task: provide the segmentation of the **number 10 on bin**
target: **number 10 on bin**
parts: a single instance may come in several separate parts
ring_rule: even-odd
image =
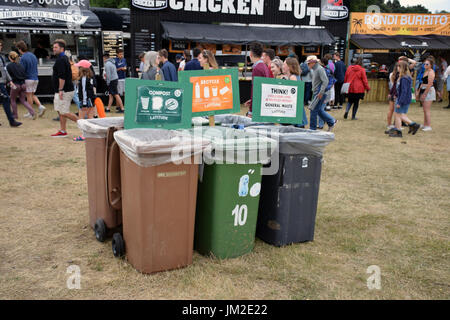
[[[232,216],[234,216],[234,226],[243,226],[245,225],[247,220],[248,210],[247,205],[241,205],[243,206],[236,205],[236,206],[232,212]]]

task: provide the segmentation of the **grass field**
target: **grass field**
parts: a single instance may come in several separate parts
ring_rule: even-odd
[[[252,253],[236,259],[219,261],[194,253],[194,263],[187,268],[150,275],[141,275],[124,260],[114,259],[110,240],[103,244],[96,241],[93,232],[88,225],[88,209],[84,143],[71,141],[79,132],[74,123],[68,124],[70,138],[55,139],[49,136],[56,131],[58,124],[51,120],[56,114],[49,110],[43,118],[34,121],[25,119],[22,128],[8,128],[4,113],[0,111],[0,221],[0,299],[450,299],[450,110],[441,109],[444,103],[432,107],[432,132],[418,132],[416,136],[405,135],[403,139],[388,138],[384,133],[386,104],[362,104],[357,121],[343,120],[343,110],[331,112],[341,121],[335,130],[336,139],[325,151],[314,242],[275,248],[258,240]],[[381,290],[368,290],[366,268],[375,264],[381,268]],[[69,265],[79,265],[81,272],[81,290],[69,290],[66,285]],[[410,107],[410,118],[423,123],[423,113],[416,104]],[[22,106],[19,115],[26,113]]]

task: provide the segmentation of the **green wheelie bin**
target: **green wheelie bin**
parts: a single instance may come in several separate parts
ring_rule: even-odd
[[[194,136],[202,135],[203,138],[211,140],[212,144],[212,150],[204,152],[203,158],[204,164],[200,166],[194,242],[194,249],[201,254],[213,256],[220,259],[234,258],[251,252],[254,246],[260,192],[261,188],[261,173],[262,165],[268,162],[277,145],[275,140],[239,130],[222,127],[199,127],[191,130],[195,131]]]

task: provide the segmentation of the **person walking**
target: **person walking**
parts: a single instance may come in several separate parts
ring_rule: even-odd
[[[333,61],[332,56],[332,55],[328,53],[326,54],[325,54],[322,60],[325,59],[324,61],[328,61],[327,63],[323,65],[328,70],[327,72],[332,74],[330,75],[334,77],[335,69],[335,65]],[[326,107],[326,111],[330,111],[332,109],[338,109],[335,105],[335,88],[333,84],[329,92],[328,102]]]
[[[186,65],[190,60],[191,62],[191,57],[190,50],[185,49],[183,53],[183,59],[180,63],[180,65],[178,69],[178,71],[184,71]]]
[[[207,70],[214,69],[218,69],[219,67],[214,56],[212,52],[208,50],[204,50],[199,54],[198,59],[203,69]]]
[[[313,96],[311,104],[309,105],[310,113],[310,130],[317,130],[317,118],[320,117],[323,121],[327,123],[328,127],[328,131],[332,131],[335,127],[338,121],[336,120],[330,115],[325,111],[325,108],[327,96],[327,87],[329,83],[329,79],[325,70],[319,63],[319,61],[316,56],[312,55],[307,57],[306,62],[309,68],[313,71],[312,78],[312,88]]]
[[[62,39],[56,39],[53,44],[53,54],[57,57],[53,69],[52,81],[55,94],[54,95],[54,108],[58,113],[60,121],[60,131],[50,136],[55,137],[66,137],[67,135],[66,127],[67,119],[69,119],[75,122],[79,119],[75,114],[70,112],[70,108],[74,93],[74,89],[72,79],[72,74],[70,62],[65,53],[66,42]]]
[[[156,80],[165,81],[163,73],[159,70],[159,56],[157,52],[153,51],[150,51],[145,54],[144,61],[144,72],[142,75],[142,79],[145,80]]]
[[[25,83],[26,75],[25,70],[19,62],[20,58],[16,51],[11,51],[9,54],[9,59],[11,63],[8,64],[6,69],[9,75],[11,76],[13,84],[11,86],[11,90],[10,95],[12,112],[15,119],[18,119],[18,113],[16,100],[18,96],[20,101],[25,107],[29,112],[30,116],[34,121],[37,117],[37,114],[26,100],[26,87]]]
[[[47,109],[43,106],[38,98],[35,94],[39,83],[38,74],[38,60],[36,56],[32,53],[28,51],[28,46],[24,41],[20,41],[15,45],[21,55],[20,64],[24,67],[26,75],[25,83],[26,87],[26,96],[28,104],[32,106],[34,101],[38,107],[38,116],[42,117]],[[23,116],[26,118],[31,118],[32,114],[28,113]]]
[[[398,80],[393,84],[396,86],[395,105],[395,128],[390,131],[389,136],[392,137],[402,137],[402,122],[408,123],[409,128],[408,134],[415,135],[421,126],[417,123],[410,120],[407,116],[408,111],[411,103],[412,82],[413,82],[407,62],[403,61],[399,61],[397,65],[398,76]]]
[[[427,58],[424,63],[424,72],[420,88],[419,95],[419,100],[421,101],[424,113],[424,125],[422,129],[424,131],[432,131],[431,124],[431,107],[432,103],[436,100],[436,93],[435,89],[433,85],[436,75],[433,69],[433,59]]]
[[[287,79],[286,75],[284,75],[283,70],[283,61],[279,60],[281,59],[275,58],[271,63],[271,71],[275,79]]]
[[[345,101],[344,96],[341,92],[345,79],[346,67],[345,63],[341,60],[340,54],[339,52],[335,52],[333,56],[335,61],[335,71],[334,75],[336,79],[335,88],[335,104],[339,110],[343,108],[344,99]]]
[[[274,75],[271,70],[271,63],[275,58],[275,52],[273,49],[269,48],[263,50],[262,59],[264,62],[268,67],[271,74],[271,78],[274,78]]]
[[[448,94],[449,103],[448,106],[442,108],[446,109],[450,109],[450,67],[449,65],[444,73],[444,80],[445,78]]]
[[[6,83],[9,83],[10,86],[15,86],[11,78],[6,69],[6,60],[5,56],[1,52],[3,47],[3,43],[0,39],[0,103],[2,103],[5,114],[11,127],[19,127],[22,123],[15,120],[11,110],[10,101],[10,97],[8,92],[6,88]]]
[[[254,42],[250,46],[250,59],[253,64],[252,77],[251,98],[245,102],[245,107],[246,105],[249,109],[246,115],[251,117],[252,113],[252,108],[253,86],[253,82],[255,77],[262,77],[271,78],[272,74],[270,73],[269,69],[262,59],[263,47],[261,43]]]
[[[301,80],[301,76],[300,75],[301,71],[299,63],[297,59],[295,58],[287,58],[284,63],[283,66],[283,70],[286,75],[288,80],[296,81],[300,81]],[[306,112],[304,106],[303,109],[302,107],[303,111],[302,123],[297,125],[299,127],[304,128],[308,123]]]
[[[174,65],[169,61],[168,60],[168,52],[165,48],[159,51],[160,66],[162,63],[161,70],[164,75],[165,81],[169,81],[176,82],[178,81],[178,76],[177,71]],[[187,63],[186,65],[185,69],[186,71]]]
[[[306,62],[306,61],[300,64],[301,74],[301,79],[305,84],[304,100],[304,104],[305,106],[309,105],[310,102],[312,97],[312,75],[313,71],[309,68]]]
[[[438,71],[436,83],[436,89],[438,96],[439,97],[438,102],[442,102],[443,101],[444,93],[444,83],[446,82],[446,78],[445,73],[447,69],[448,65],[446,60],[442,56],[438,56],[438,65],[437,67]]]
[[[81,62],[76,65],[79,69],[79,73],[78,92],[77,92],[81,107],[79,113],[81,119],[85,119],[86,115],[88,119],[94,119],[94,97],[95,99],[94,90],[94,80],[93,82],[94,75],[89,66],[85,62]],[[86,139],[81,135],[73,139],[75,141],[83,141]]]
[[[193,59],[186,63],[184,69],[182,70],[187,71],[203,70],[199,60],[199,55],[201,54],[201,50],[198,48],[194,48],[193,51]]]
[[[344,119],[347,119],[350,109],[353,104],[352,115],[352,120],[357,120],[356,116],[359,106],[360,100],[364,99],[365,91],[367,92],[370,91],[370,86],[369,86],[365,70],[362,66],[362,58],[357,58],[353,65],[349,66],[346,72],[344,82],[346,83],[350,83],[348,97],[348,102],[344,116]]]
[[[115,65],[117,69],[118,81],[117,89],[119,96],[124,96],[125,90],[125,81],[127,73],[127,63],[125,58],[124,57],[124,50],[119,48],[116,52],[117,56],[114,60]]]
[[[394,115],[395,103],[395,99],[397,95],[397,89],[396,82],[397,84],[399,74],[398,69],[398,63],[396,63],[392,73],[389,76],[389,93],[388,98],[389,106],[387,116],[387,128],[385,132],[386,134],[390,134],[391,130],[395,128],[395,121],[393,125],[392,123],[393,115]]]
[[[118,91],[118,84],[119,80],[117,70],[114,59],[109,57],[111,56],[107,53],[103,54],[105,74],[105,81],[106,79],[109,95],[108,105],[104,112],[110,112],[111,108],[114,98],[118,107],[117,113],[124,113],[124,108],[123,103]]]

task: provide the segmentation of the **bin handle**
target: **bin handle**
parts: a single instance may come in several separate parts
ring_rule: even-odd
[[[284,172],[283,174],[284,168],[284,164],[285,158],[283,157],[279,157],[279,159],[283,159],[279,164],[279,179],[278,186],[282,187],[284,184]]]
[[[109,127],[107,133],[107,151],[105,155],[106,166],[105,164],[106,172],[105,176],[106,182],[106,190],[108,202],[113,209],[117,210],[121,210],[121,196],[120,173],[119,176],[119,181],[112,181],[112,167],[114,160],[112,157],[113,150],[117,149],[118,145],[114,139],[114,132],[120,130],[115,127]]]

